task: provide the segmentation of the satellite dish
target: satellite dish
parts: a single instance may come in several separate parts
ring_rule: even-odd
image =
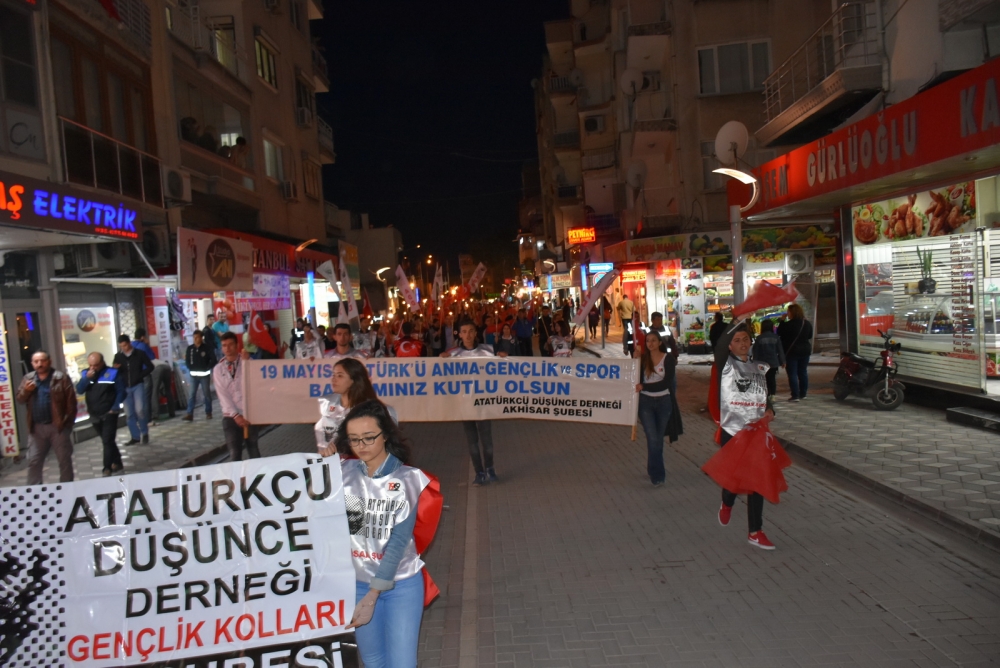
[[[735,166],[738,158],[743,156],[747,148],[749,137],[747,129],[744,124],[736,120],[725,123],[718,132],[715,141],[715,155],[722,165]]]
[[[643,188],[647,174],[647,167],[645,162],[641,160],[637,160],[630,165],[627,171],[626,180],[629,186],[636,190],[640,190]]]
[[[585,76],[582,70],[575,68],[569,73],[569,79],[572,84],[577,87],[583,86],[585,82]]]
[[[552,177],[561,185],[565,184],[566,176],[566,171],[560,164],[552,169]]]
[[[632,68],[628,68],[623,71],[620,77],[619,82],[620,89],[627,95],[634,95],[643,88],[643,76],[640,71]]]

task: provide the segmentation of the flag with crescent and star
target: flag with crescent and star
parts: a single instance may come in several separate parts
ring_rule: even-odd
[[[249,322],[250,341],[256,346],[272,354],[276,354],[277,347],[259,313],[252,310]]]

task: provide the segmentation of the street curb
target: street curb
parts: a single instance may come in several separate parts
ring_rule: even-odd
[[[787,439],[775,436],[787,451],[804,460],[814,467],[822,469],[848,481],[880,497],[897,503],[906,509],[917,513],[977,544],[1000,552],[1000,536],[979,527],[970,521],[962,519],[912,496],[888,486],[836,462],[830,460]]]
[[[182,461],[175,466],[170,466],[174,462],[170,462],[163,468],[167,469],[172,468],[187,468],[200,466],[215,462],[220,456],[227,453],[227,447],[224,442],[223,444],[205,451],[195,456]],[[260,438],[283,425],[265,425],[259,435]]]

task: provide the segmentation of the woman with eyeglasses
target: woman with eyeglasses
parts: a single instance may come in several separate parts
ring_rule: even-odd
[[[315,423],[314,430],[319,455],[326,457],[331,456],[337,451],[334,439],[344,418],[352,407],[367,401],[379,401],[363,363],[354,358],[342,358],[335,364],[330,384],[335,394],[319,399],[320,420]],[[396,411],[390,406],[386,406],[394,422],[398,422]]]
[[[342,458],[342,471],[353,561],[356,575],[356,608],[348,629],[355,629],[359,651],[366,668],[408,668],[416,666],[418,639],[423,609],[439,592],[425,572],[420,556],[432,539],[437,527],[443,502],[436,479],[409,465],[410,448],[384,405],[377,401],[365,401],[350,410],[337,434],[336,447]]]

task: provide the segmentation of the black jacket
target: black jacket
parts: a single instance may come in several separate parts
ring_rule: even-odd
[[[808,320],[803,319],[799,320],[788,320],[779,324],[777,332],[778,336],[781,340],[786,356],[807,356],[811,354],[812,350],[813,327]]]
[[[76,387],[76,392],[85,396],[88,413],[93,420],[100,420],[110,412],[119,412],[126,395],[125,374],[121,370],[104,366],[102,370],[93,378],[88,377],[88,371],[84,372]]]
[[[154,367],[151,361],[147,355],[139,349],[133,348],[132,353],[127,356],[120,352],[116,354],[113,360],[113,364],[125,377],[126,386],[129,388],[142,384],[143,380],[152,373]]]
[[[189,372],[196,372],[192,375],[209,375],[214,367],[217,363],[215,350],[203,341],[202,346],[189,345],[186,351],[185,362],[188,368]]]

